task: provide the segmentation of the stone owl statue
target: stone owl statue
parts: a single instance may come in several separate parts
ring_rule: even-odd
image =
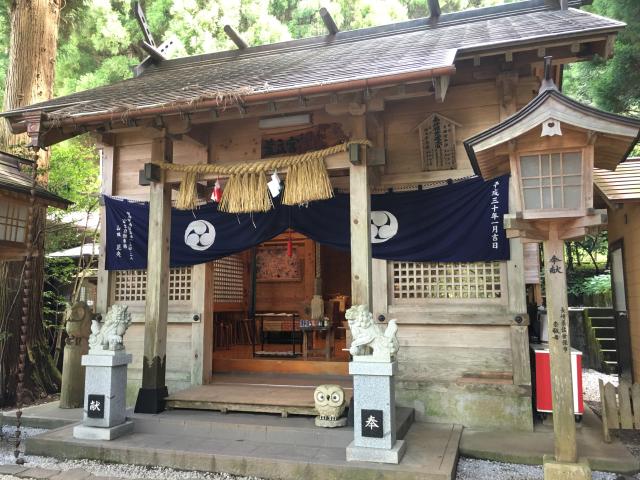
[[[345,401],[345,395],[343,389],[337,385],[321,385],[316,388],[314,393],[315,407],[319,415],[316,419],[316,425],[329,427],[334,426],[343,426],[341,425],[330,425],[330,423],[342,423],[340,418],[346,408]]]

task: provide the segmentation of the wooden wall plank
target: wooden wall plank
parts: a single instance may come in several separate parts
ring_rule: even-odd
[[[604,387],[604,402],[606,402],[607,416],[608,425],[609,429],[620,429],[619,410],[617,401],[616,396],[616,388],[612,383],[607,383]]]
[[[506,326],[478,326],[456,325],[403,325],[398,331],[397,335],[401,348],[408,347],[456,347],[486,349],[490,350],[511,348],[510,327]]]
[[[399,371],[399,378],[403,380],[417,380],[421,381],[434,380],[453,382],[465,376],[483,376],[490,379],[493,375],[497,379],[504,378],[504,372],[511,373],[512,369],[511,354],[510,349],[486,349],[451,347],[403,347],[398,351]]]
[[[528,326],[511,326],[510,331],[513,371],[513,382],[517,385],[531,385],[531,371],[529,351],[528,330]]]
[[[629,383],[624,381],[621,381],[618,387],[618,395],[620,418],[620,424],[622,429],[633,429],[633,417],[631,407],[631,389]]]
[[[633,410],[634,423],[636,429],[640,430],[640,384],[636,383],[631,386],[631,391]]]
[[[608,443],[611,439],[609,429],[609,423],[608,419],[610,414],[610,411],[607,399],[605,393],[604,383],[602,379],[598,379],[602,413],[602,424],[604,441]]]

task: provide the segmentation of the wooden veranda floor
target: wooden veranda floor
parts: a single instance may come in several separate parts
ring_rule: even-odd
[[[317,386],[323,384],[338,384],[344,388],[347,403],[352,397],[352,382],[349,376],[295,375],[263,374],[258,375],[246,374],[216,374],[211,384],[194,387],[171,394],[167,399],[167,407],[174,409],[188,409],[247,412],[278,413],[285,417],[290,414],[299,415],[316,415],[313,393]]]

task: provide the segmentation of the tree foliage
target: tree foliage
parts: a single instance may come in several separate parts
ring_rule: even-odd
[[[582,102],[590,103],[607,111],[634,116],[640,116],[640,2],[636,0],[594,0],[593,5],[584,7],[594,13],[620,20],[627,23],[627,27],[618,35],[614,48],[614,57],[606,61],[600,56],[591,61],[573,64],[565,70],[564,91]]]

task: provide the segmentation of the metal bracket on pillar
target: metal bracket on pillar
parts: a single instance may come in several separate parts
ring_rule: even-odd
[[[145,163],[143,169],[139,171],[139,186],[148,186],[152,182],[159,182],[161,179],[161,170],[159,166],[155,164],[151,163]]]
[[[349,160],[351,164],[356,165],[360,165],[361,163],[360,149],[358,144],[351,144],[353,145],[349,145]]]

